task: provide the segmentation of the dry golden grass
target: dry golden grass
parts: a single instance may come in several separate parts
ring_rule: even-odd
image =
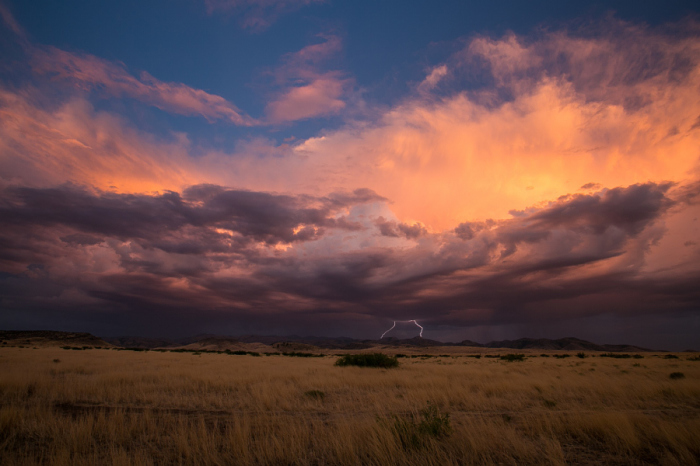
[[[426,359],[402,357],[400,368],[390,370],[334,366],[335,357],[309,358],[99,350],[72,351],[55,348],[1,348],[0,353],[0,463],[73,465],[228,464],[429,464],[438,465],[461,464],[698,464],[700,457],[700,362],[647,355],[642,359],[528,357],[524,362],[506,362],[498,359],[458,356]],[[450,418],[451,433],[437,437],[416,429],[419,443],[405,443],[397,430],[398,425],[416,425],[429,402]],[[670,379],[671,372],[683,372],[683,379]]]

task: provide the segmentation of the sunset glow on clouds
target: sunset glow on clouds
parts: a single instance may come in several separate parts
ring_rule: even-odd
[[[190,332],[318,334],[372,337],[394,319],[417,319],[425,329],[424,337],[449,340],[565,336],[673,348],[698,344],[700,293],[700,25],[690,17],[656,26],[606,15],[584,26],[532,27],[529,33],[466,31],[450,40],[450,52],[429,64],[414,63],[422,79],[404,78],[405,94],[383,101],[344,55],[358,47],[350,27],[341,34],[319,28],[254,70],[257,87],[213,89],[130,64],[128,58],[102,58],[90,50],[38,42],[13,3],[3,10],[4,40],[16,48],[0,88],[0,322],[7,327],[60,327],[113,334],[181,335]],[[199,20],[214,23],[231,14],[245,29],[258,20],[253,42],[304,11],[319,2],[204,2]],[[259,92],[257,105],[250,104],[250,92]]]

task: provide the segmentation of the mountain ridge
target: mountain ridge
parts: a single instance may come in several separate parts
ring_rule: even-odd
[[[378,346],[427,348],[432,347],[449,346],[497,349],[497,348],[522,350],[529,349],[569,351],[638,352],[660,351],[627,344],[599,344],[573,337],[556,339],[538,338],[522,338],[514,340],[492,341],[484,344],[468,340],[457,342],[445,342],[419,337],[404,339],[389,337],[377,340],[345,337],[325,337],[292,335],[288,336],[270,335],[252,335],[232,336],[204,334],[183,338],[158,338],[127,336],[101,338],[85,332],[33,331],[0,331],[0,341],[29,344],[37,343],[76,344],[96,346],[112,346],[134,348],[167,348],[184,347],[193,345],[222,347],[249,344],[261,344],[277,348],[309,348],[345,350],[367,349]]]

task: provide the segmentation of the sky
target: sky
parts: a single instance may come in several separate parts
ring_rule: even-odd
[[[416,1],[272,0],[0,1],[0,328],[87,331],[101,336],[284,335],[378,338],[398,320],[419,322],[425,338],[446,341],[577,337],[600,343],[624,343],[669,350],[700,349],[700,5],[696,2]],[[386,336],[417,337],[418,326],[404,321]]]

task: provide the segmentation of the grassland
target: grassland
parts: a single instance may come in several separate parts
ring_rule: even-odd
[[[459,354],[440,357],[399,357],[399,368],[383,369],[335,366],[335,355],[313,358],[206,353],[136,352],[107,349],[75,350],[16,348],[0,348],[0,462],[4,465],[26,464],[89,465],[212,464],[334,465],[385,464],[695,464],[700,463],[700,362],[683,353],[676,360],[646,353],[643,358],[577,357],[541,357],[540,352],[527,354],[523,361]]]

